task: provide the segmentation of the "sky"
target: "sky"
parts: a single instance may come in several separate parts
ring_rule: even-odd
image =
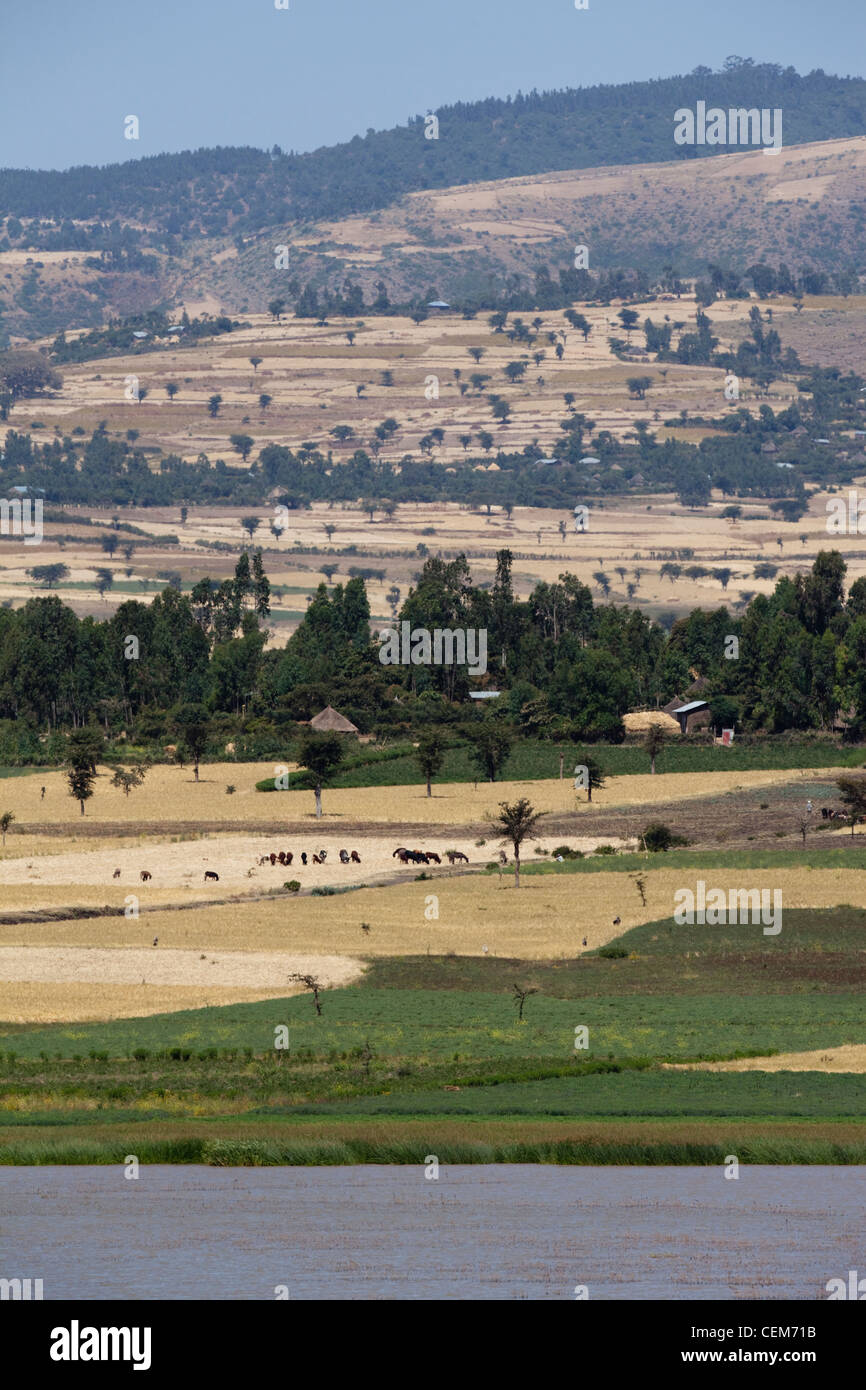
[[[242,145],[304,151],[398,124],[449,103],[532,90],[634,81],[689,72],[701,63],[717,70],[731,54],[842,75],[863,76],[866,65],[865,0],[590,0],[588,9],[578,11],[573,0],[134,0],[0,0],[0,167],[61,169],[83,164],[102,164],[203,146]],[[133,114],[139,119],[139,140],[124,139],[124,119]]]

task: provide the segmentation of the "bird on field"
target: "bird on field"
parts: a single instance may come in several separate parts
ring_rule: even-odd
[[[158,944],[158,936],[153,938],[153,945],[155,948]]]
[[[617,915],[613,920],[612,925],[617,926],[621,924],[621,918]]]
[[[584,935],[584,937],[582,940],[582,946],[585,947],[587,946],[587,939]]]

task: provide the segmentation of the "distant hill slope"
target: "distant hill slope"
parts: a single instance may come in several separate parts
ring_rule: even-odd
[[[388,131],[370,132],[347,143],[301,155],[227,147],[151,157],[99,168],[84,166],[63,172],[0,171],[0,213],[15,218],[131,220],[166,238],[250,233],[291,221],[341,217],[385,207],[409,192],[560,170],[711,157],[725,147],[674,145],[674,111],[704,101],[710,106],[782,108],[785,145],[863,134],[866,129],[866,81],[814,72],[802,77],[793,69],[736,58],[719,74],[703,67],[688,75],[635,83],[539,93],[453,105],[438,109],[439,139],[426,139],[424,116]]]

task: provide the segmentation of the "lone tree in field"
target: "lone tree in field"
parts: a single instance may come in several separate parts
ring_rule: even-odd
[[[234,433],[230,435],[229,441],[234,451],[239,454],[244,462],[246,462],[254,446],[255,442],[254,438],[244,433]]]
[[[2,843],[5,848],[6,842],[6,835],[12,823],[16,820],[14,813],[7,811],[0,815],[0,835],[2,835]]]
[[[860,819],[866,818],[866,778],[841,777],[835,782],[839,790],[841,799],[846,811],[846,818],[850,821],[852,837],[854,836],[855,826]]]
[[[263,360],[261,356],[255,355],[251,355],[248,360],[253,366],[255,372],[257,371],[258,365],[260,365]]]
[[[656,774],[656,758],[662,754],[666,743],[666,737],[662,728],[656,724],[652,724],[647,730],[643,745],[644,751],[649,755],[651,766],[651,773]]]
[[[467,731],[470,741],[469,758],[483,774],[488,781],[495,782],[497,774],[504,768],[511,751],[511,740],[504,730],[492,723],[487,727],[470,726]]]
[[[603,788],[606,781],[606,774],[601,764],[590,755],[584,753],[580,755],[581,761],[575,766],[575,773],[587,790],[587,801],[591,803],[593,790]]]
[[[536,987],[519,986],[515,983],[512,987],[515,995],[514,1001],[518,1008],[518,1022],[522,1022],[525,1002],[528,997],[539,992]]]
[[[82,816],[85,814],[85,801],[93,795],[93,784],[96,776],[88,767],[81,765],[72,765],[67,773],[71,796],[79,802]]]
[[[212,418],[216,418],[222,403],[222,396],[218,392],[209,397],[208,404],[208,412]]]
[[[255,532],[259,527],[261,523],[260,518],[251,515],[241,518],[241,525],[242,529],[248,532],[251,540],[253,539]]]
[[[322,1009],[319,996],[320,991],[323,987],[321,982],[317,977],[310,974],[305,974],[295,973],[289,977],[291,981],[296,981],[304,985],[306,989],[312,992],[314,1005],[318,1017],[322,1015]]]
[[[205,752],[210,734],[210,722],[204,707],[192,704],[183,707],[177,720],[183,739],[185,750],[194,767],[194,779],[198,783],[200,761]]]
[[[542,813],[536,812],[527,798],[522,798],[516,802],[511,804],[504,802],[499,803],[500,812],[494,823],[501,832],[503,843],[510,842],[514,850],[515,872],[515,887],[519,888],[520,880],[520,848],[525,839],[537,839],[536,827]]]
[[[165,391],[171,403],[179,391],[179,386],[177,382],[173,381],[170,381],[165,384]]]
[[[313,776],[317,819],[322,817],[322,805],[321,798],[322,788],[342,761],[344,753],[343,743],[338,735],[309,733],[302,740],[297,761]]]
[[[111,785],[123,790],[124,794],[128,797],[131,790],[140,786],[143,782],[148,770],[146,765],[141,762],[128,769],[118,767],[114,769],[114,774]]]
[[[441,770],[445,755],[440,736],[434,732],[422,738],[415,752],[415,756],[426,782],[426,794],[428,798],[432,796],[431,785],[432,778]]]

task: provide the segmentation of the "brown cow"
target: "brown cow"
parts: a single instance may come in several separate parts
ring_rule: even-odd
[[[271,852],[269,856],[270,863],[272,866],[275,865],[277,857],[275,853]]]
[[[319,855],[314,853],[312,856],[312,864],[321,864],[322,861]]]
[[[121,876],[121,871],[118,867],[113,874],[113,878],[116,879]]]
[[[461,852],[457,851],[449,851],[446,855],[452,867],[456,860],[457,861],[469,862],[468,856]]]
[[[143,882],[150,880],[152,878],[152,874],[148,871],[144,870],[140,872],[140,880]]]
[[[433,862],[437,864],[441,864],[441,859],[439,855],[433,852],[426,852],[426,859],[428,863]]]
[[[285,852],[285,860],[284,862],[286,867],[291,866],[293,861],[293,854],[290,852]]]
[[[207,881],[211,880],[215,881],[219,881],[219,876],[216,872],[212,871],[205,871],[204,876],[204,880]]]
[[[359,864],[361,863],[360,857],[356,850],[352,850],[350,856],[351,862]]]

